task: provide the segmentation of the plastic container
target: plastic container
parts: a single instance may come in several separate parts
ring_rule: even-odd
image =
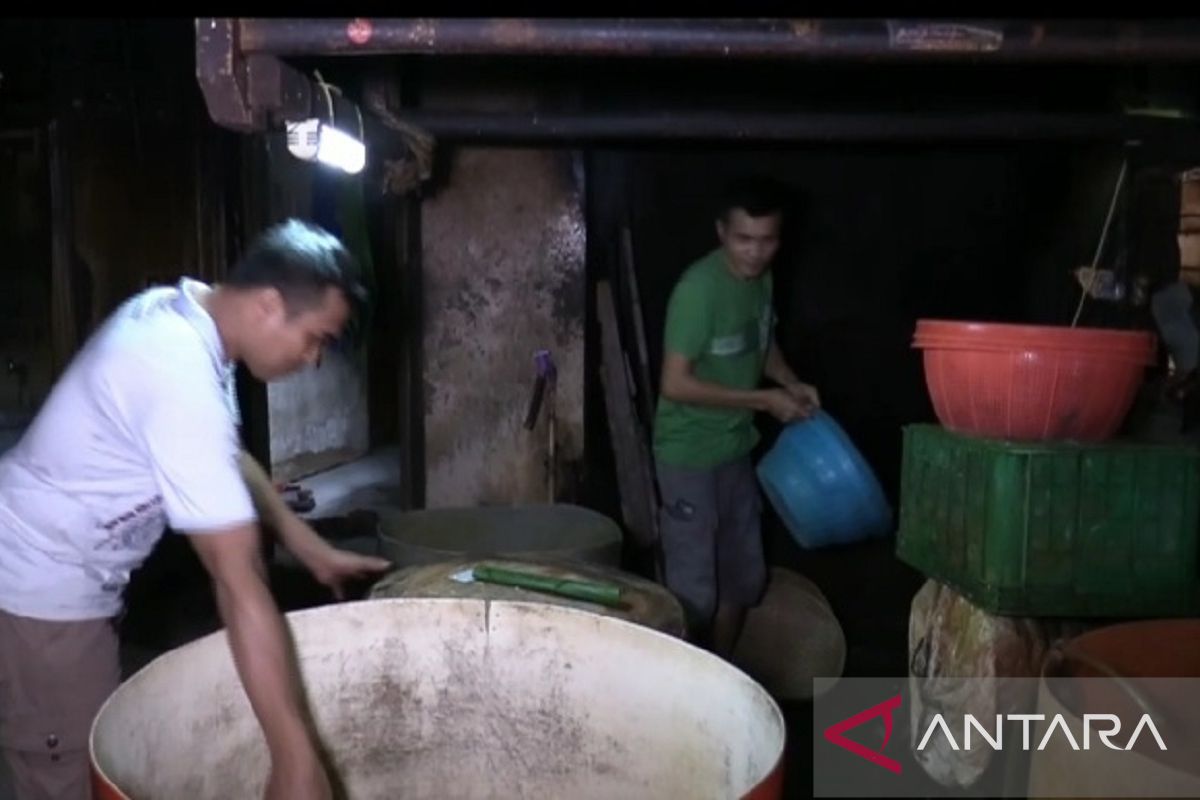
[[[1200,739],[1200,720],[1194,712],[1196,701],[1196,679],[1200,677],[1200,619],[1126,622],[1089,631],[1059,646],[1046,660],[1039,686],[1036,712],[1044,717],[1036,723],[1031,738],[1048,743],[1031,753],[1028,797],[1200,797],[1200,762],[1196,757],[1196,744]],[[1111,757],[1112,750],[1094,745],[1081,751],[1060,734],[1047,736],[1048,727],[1061,719],[1077,744],[1090,722],[1093,735],[1097,728],[1086,716],[1097,713],[1113,715],[1122,728],[1115,741],[1129,750],[1118,758]],[[1150,713],[1167,749],[1161,751],[1152,735],[1132,736],[1143,714]]]
[[[1008,615],[1085,617],[1182,616],[1200,611],[1200,565],[1197,534],[1200,517],[1200,450],[1193,447],[1140,444],[1020,443],[961,436],[929,424],[905,427],[897,557],[927,575],[947,584],[988,612]]]
[[[918,321],[913,346],[922,350],[926,382],[939,422],[953,431],[981,436],[1033,441],[1054,440],[1102,441],[1111,437],[1119,428],[1134,401],[1146,367],[1155,361],[1156,339],[1151,332],[924,320]]]
[[[805,549],[844,544],[889,534],[892,530],[892,511],[883,491],[870,467],[842,429],[828,413],[820,410],[809,419],[786,425],[771,450],[758,463],[757,473],[766,495],[796,541]]]

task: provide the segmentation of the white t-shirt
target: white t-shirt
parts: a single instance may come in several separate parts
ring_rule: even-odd
[[[257,516],[237,463],[240,447],[232,401],[232,365],[226,360],[215,324],[195,298],[210,290],[204,284],[185,278],[175,287],[155,287],[130,299],[113,314],[72,361],[20,442],[0,458],[0,608],[15,615],[54,620],[84,620],[118,614],[130,573],[146,559],[168,523],[173,529],[190,533],[217,531],[253,521]]]

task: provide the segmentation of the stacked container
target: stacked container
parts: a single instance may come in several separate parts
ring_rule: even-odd
[[[959,592],[985,611],[997,614],[1042,617],[1121,617],[1194,615],[1200,610],[1200,449],[1112,440],[1132,405],[1157,346],[1153,335],[1147,332],[934,321],[920,321],[913,345],[923,350],[926,381],[941,425],[912,425],[905,428],[897,554],[901,560]]]

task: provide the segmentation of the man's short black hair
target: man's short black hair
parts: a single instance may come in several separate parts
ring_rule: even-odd
[[[321,227],[296,219],[290,219],[266,230],[257,237],[230,272],[225,282],[230,287],[247,288],[271,287],[279,290],[290,315],[319,306],[330,286],[339,289],[350,306],[353,319],[363,311],[368,294],[358,278],[358,263],[340,240]]]
[[[718,219],[727,220],[731,211],[742,208],[749,216],[758,218],[775,214],[782,214],[787,203],[787,193],[783,185],[773,179],[761,176],[749,176],[736,179],[726,184],[721,194],[717,215]]]

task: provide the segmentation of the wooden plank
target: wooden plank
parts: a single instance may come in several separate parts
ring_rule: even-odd
[[[653,424],[654,414],[654,397],[644,323],[634,261],[631,230],[629,224],[621,225],[620,233],[619,264],[621,281],[625,288],[626,299],[629,309],[634,341],[634,354],[637,402],[643,423],[648,427]]]
[[[624,353],[621,348],[616,313],[609,281],[599,281],[596,288],[597,313],[601,328],[602,381],[612,443],[616,460],[618,484],[625,526],[639,546],[648,547],[657,541],[657,505],[652,462],[647,437],[634,409]]]

